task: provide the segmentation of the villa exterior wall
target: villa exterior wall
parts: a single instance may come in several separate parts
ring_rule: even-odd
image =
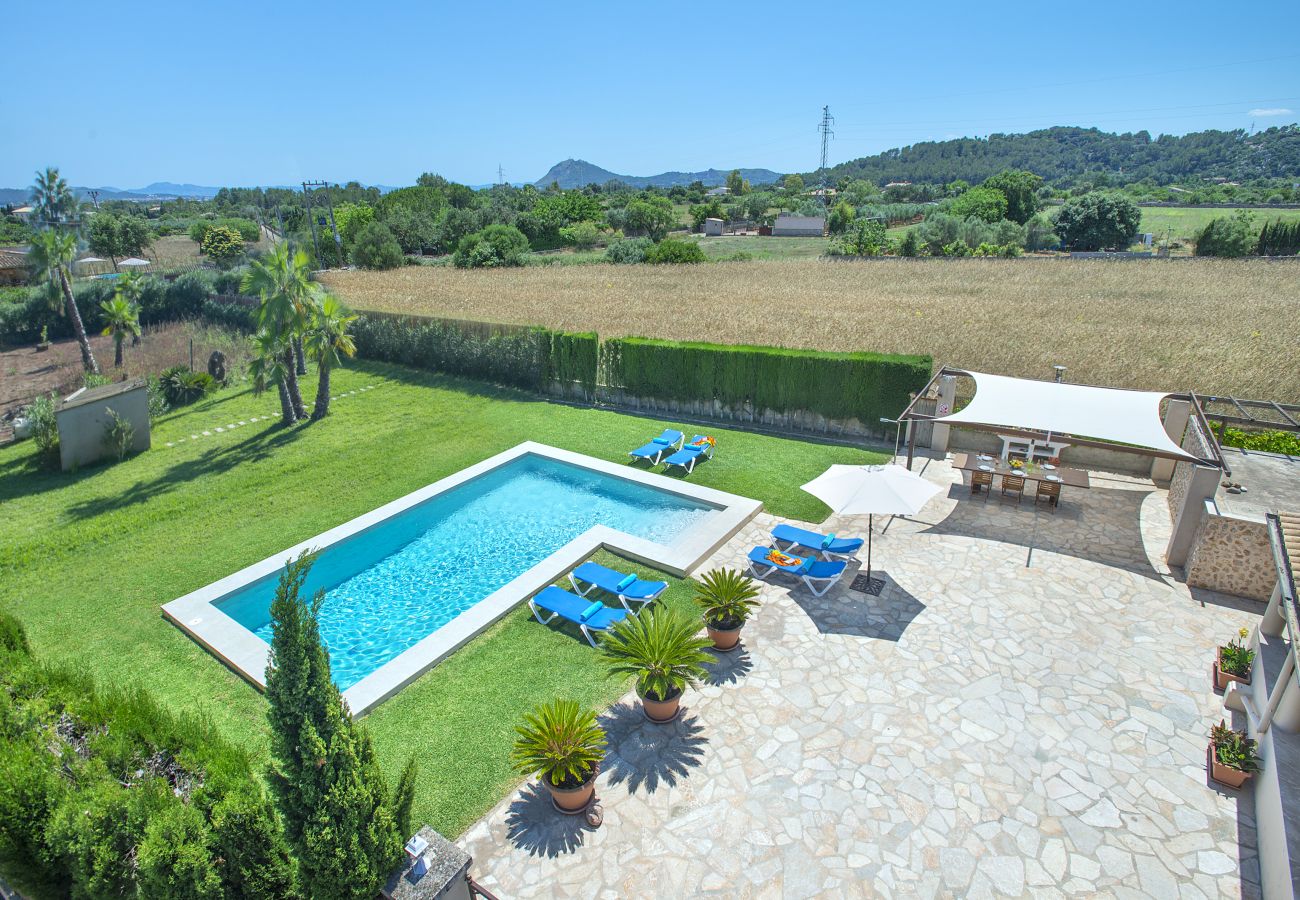
[[[1268,601],[1276,581],[1266,524],[1219,513],[1211,500],[1207,501],[1205,513],[1197,530],[1192,549],[1185,567],[1187,585],[1256,600]]]
[[[1167,500],[1170,515],[1176,520],[1186,498],[1195,464],[1187,462],[1180,462],[1175,465],[1168,491]],[[1195,417],[1189,420],[1180,445],[1184,450],[1201,458],[1211,458],[1210,441],[1202,430],[1200,423]]]

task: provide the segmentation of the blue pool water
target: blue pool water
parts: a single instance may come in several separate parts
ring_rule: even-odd
[[[323,550],[312,569],[306,585],[311,593],[323,587],[327,594],[320,613],[321,636],[329,649],[334,682],[345,690],[596,524],[666,544],[713,512],[714,508],[681,496],[549,458],[527,454]],[[218,608],[267,642],[272,640],[269,607],[279,575],[257,581],[218,601]]]

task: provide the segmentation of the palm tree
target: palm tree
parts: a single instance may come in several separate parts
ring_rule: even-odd
[[[101,303],[105,325],[102,334],[113,336],[115,347],[114,368],[120,368],[123,363],[123,347],[126,336],[138,337],[140,333],[140,325],[136,306],[119,290],[112,298]]]
[[[38,218],[46,225],[57,225],[76,212],[77,204],[75,196],[56,168],[48,166],[43,173],[38,170],[32,189],[33,205]]]
[[[142,279],[137,272],[132,270],[121,274],[116,281],[115,293],[126,299],[135,310],[138,322],[142,289]],[[141,333],[138,327],[131,335],[132,346],[139,346]]]
[[[312,323],[305,340],[307,352],[317,363],[319,376],[318,389],[311,418],[314,422],[328,414],[330,395],[330,371],[341,363],[340,355],[355,356],[356,348],[348,328],[358,317],[349,310],[333,295],[326,293],[312,312]]]
[[[59,232],[51,229],[37,233],[33,240],[28,257],[29,266],[35,278],[45,281],[51,299],[61,294],[65,309],[80,347],[84,367],[87,373],[99,374],[99,368],[94,358],[79,310],[70,283],[70,269],[76,254],[76,240],[73,234]]]
[[[319,289],[309,280],[310,266],[306,252],[291,249],[287,242],[281,242],[261,259],[252,262],[242,281],[241,288],[245,293],[257,293],[262,300],[258,313],[259,329],[269,332],[285,357],[283,378],[294,416],[289,422],[307,417],[298,383],[293,343],[303,334]]]
[[[270,331],[264,329],[257,332],[251,339],[253,351],[253,357],[249,365],[249,370],[255,394],[262,394],[272,382],[277,386],[282,409],[282,425],[292,425],[297,419],[286,383],[285,349],[282,341]],[[291,364],[288,371],[292,372]]]

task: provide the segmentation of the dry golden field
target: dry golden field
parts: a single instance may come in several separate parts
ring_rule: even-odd
[[[586,266],[469,271],[412,266],[386,272],[331,272],[322,280],[355,308],[527,324],[613,336],[636,335],[671,339],[776,345],[844,351],[857,350],[931,354],[935,361],[981,371],[1047,378],[1056,362],[1067,366],[1070,381],[1161,390],[1185,390],[1300,403],[1300,262],[1216,261],[1146,261],[990,260],[841,262],[791,260],[734,262],[692,266]]]

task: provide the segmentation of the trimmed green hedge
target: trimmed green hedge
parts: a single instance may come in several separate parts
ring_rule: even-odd
[[[589,392],[595,390],[599,352],[599,338],[594,332],[579,333],[547,332],[548,346],[546,380],[563,384],[579,383]]]
[[[607,385],[641,397],[684,402],[720,402],[729,406],[751,405],[756,415],[767,409],[779,412],[809,411],[831,419],[854,419],[872,424],[881,416],[895,417],[907,406],[911,393],[920,390],[931,376],[931,357],[860,353],[836,353],[755,346],[733,346],[633,338],[605,340],[602,351],[602,369]]]
[[[359,357],[403,364],[430,370],[535,390],[541,387],[546,369],[545,332],[541,330],[476,322],[390,315],[368,312],[361,315],[353,325],[353,335]]]

